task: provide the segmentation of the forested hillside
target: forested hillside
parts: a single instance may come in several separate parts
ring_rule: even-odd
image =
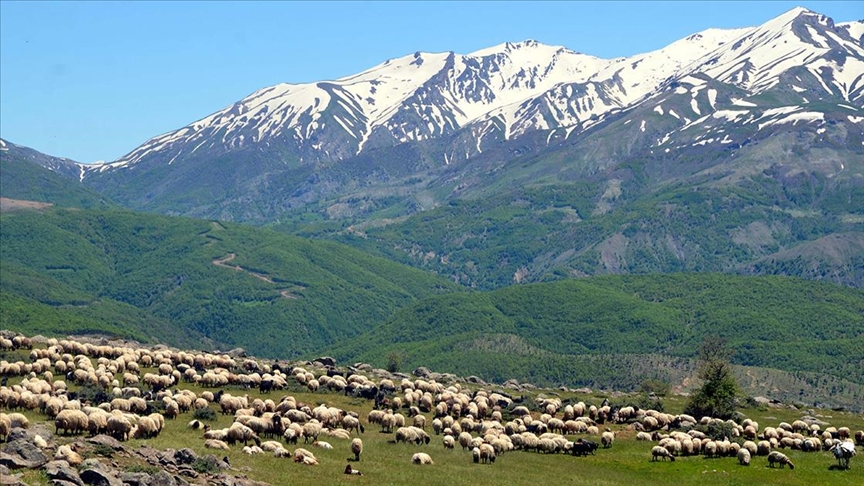
[[[261,355],[288,358],[315,351],[354,335],[387,318],[398,308],[420,298],[457,289],[455,285],[425,272],[365,254],[336,243],[311,241],[238,225],[119,211],[50,209],[41,211],[24,211],[0,214],[0,258],[2,262],[0,312],[0,327],[30,333],[54,334],[95,332],[198,347],[242,347]]]

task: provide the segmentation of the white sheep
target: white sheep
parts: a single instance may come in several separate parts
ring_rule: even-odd
[[[228,444],[221,440],[213,439],[206,439],[204,445],[205,448],[210,448],[224,450],[230,450]]]
[[[360,461],[360,456],[363,450],[363,444],[361,438],[353,438],[351,444],[351,451],[355,457],[355,461]]]
[[[604,431],[601,437],[601,442],[604,448],[611,448],[615,438],[615,434],[610,431]]]
[[[411,458],[411,463],[419,465],[434,465],[433,461],[429,455],[425,453],[415,453]]]
[[[664,447],[658,445],[653,447],[651,451],[652,459],[650,460],[655,461],[659,458],[665,461],[667,458],[674,463],[675,457]]]
[[[773,451],[768,454],[768,459],[769,467],[774,467],[774,463],[779,463],[781,468],[788,464],[790,469],[794,469],[794,465],[788,457],[784,454],[777,451]]]
[[[87,431],[89,427],[89,420],[87,415],[83,412],[79,410],[62,410],[56,415],[55,422],[55,434],[59,434],[61,430],[66,434],[76,434]]]
[[[54,456],[54,460],[62,460],[67,462],[73,466],[77,466],[83,462],[83,458],[69,445],[62,445],[58,447],[58,448]]]
[[[746,448],[743,447],[738,450],[737,457],[739,464],[746,466],[750,465],[751,456],[750,451]]]

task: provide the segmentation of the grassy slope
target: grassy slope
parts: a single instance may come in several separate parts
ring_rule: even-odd
[[[57,206],[87,208],[106,208],[112,205],[108,198],[78,183],[16,155],[0,151],[0,195],[6,198],[51,203]]]
[[[389,317],[396,308],[436,292],[453,291],[455,286],[429,274],[365,254],[336,243],[314,242],[248,227],[117,211],[50,210],[9,213],[0,216],[3,229],[0,239],[3,299],[0,305],[2,327],[26,332],[59,333],[88,330],[199,347],[211,344],[200,339],[205,336],[219,346],[242,346],[259,355],[287,357],[307,353],[355,334]],[[236,257],[225,264],[244,269],[218,267],[213,261],[235,253]]]
[[[515,378],[545,384],[599,384],[633,387],[645,376],[658,375],[638,366],[639,359],[631,360],[608,356],[659,354],[689,358],[704,335],[716,334],[727,337],[738,364],[776,368],[790,372],[807,371],[824,373],[864,385],[861,357],[864,353],[864,291],[780,277],[741,277],[712,274],[675,274],[659,276],[612,276],[512,287],[490,292],[442,296],[422,301],[398,312],[389,322],[334,350],[335,355],[348,360],[365,360],[382,366],[391,352],[404,355],[405,368],[422,365],[459,374],[475,373],[492,380]],[[599,355],[609,357],[598,366]]]
[[[322,403],[359,413],[366,430],[362,437],[364,448],[361,462],[351,464],[364,473],[362,477],[341,474],[350,455],[350,441],[321,437],[335,447],[328,451],[305,445],[286,445],[289,451],[301,446],[312,450],[321,463],[317,467],[307,467],[282,459],[259,455],[251,456],[241,452],[242,445],[236,445],[229,451],[215,451],[218,458],[227,455],[234,469],[227,473],[273,484],[427,484],[434,485],[471,484],[494,484],[535,485],[539,481],[553,479],[556,484],[611,485],[634,483],[649,485],[703,484],[707,485],[752,484],[809,485],[838,481],[844,484],[857,484],[864,481],[864,471],[856,456],[849,471],[830,471],[829,467],[837,463],[829,452],[807,453],[787,449],[783,450],[797,466],[794,470],[767,467],[766,457],[754,457],[750,467],[739,466],[735,458],[706,459],[702,456],[680,457],[675,463],[650,461],[650,448],[657,443],[636,442],[633,431],[626,430],[624,425],[610,425],[619,434],[612,448],[599,450],[594,456],[579,458],[561,454],[550,455],[531,452],[514,451],[500,456],[494,465],[476,465],[471,462],[470,452],[459,449],[448,451],[441,446],[441,436],[432,435],[431,444],[418,446],[393,443],[393,434],[380,433],[378,427],[369,425],[365,419],[372,406],[372,402],[329,392],[310,393],[293,385],[286,393],[305,403]],[[123,445],[133,450],[145,445],[162,450],[190,447],[200,455],[215,453],[203,447],[201,432],[188,429],[186,425],[192,418],[192,413],[183,413],[175,420],[167,420],[165,429],[158,437],[147,440],[131,440]],[[742,409],[744,415],[760,423],[761,427],[775,426],[782,421],[790,423],[806,412],[786,409]],[[831,412],[819,418],[835,426],[848,426],[853,430],[864,429],[864,418],[859,414]],[[581,401],[599,406],[605,395],[540,390],[540,395],[556,394],[564,400]],[[157,472],[152,466],[116,453],[113,458],[123,468]],[[672,396],[661,399],[665,410],[670,413],[680,413],[686,400],[682,397]],[[434,459],[436,465],[424,467],[412,465],[409,458],[416,452],[426,452]],[[250,400],[257,398],[278,399],[279,395],[260,395],[256,389],[246,390],[236,387],[229,387],[225,390],[234,395],[248,394]],[[227,427],[234,417],[219,415],[217,405],[211,405],[218,414],[213,428]],[[37,472],[29,471],[25,477],[26,484],[48,484]],[[33,426],[47,420],[44,415],[34,412],[26,412]],[[183,383],[178,387],[200,393],[203,389],[193,384]],[[628,397],[611,398],[613,404],[627,403]],[[582,437],[599,442],[599,436],[568,436],[570,440]],[[73,442],[75,437],[59,437],[58,443]],[[85,458],[95,454],[88,448],[84,453]],[[142,373],[156,371],[142,368]],[[48,428],[53,431],[53,425],[48,420]]]

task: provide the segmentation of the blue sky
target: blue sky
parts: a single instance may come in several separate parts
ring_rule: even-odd
[[[324,2],[42,2],[0,1],[0,138],[82,162],[117,159],[151,137],[188,124],[238,100],[257,89],[282,82],[296,83],[338,78],[415,51],[467,53],[507,41],[532,39],[605,58],[624,56],[654,50],[690,34],[711,27],[727,28],[759,25],[799,5],[827,15],[837,22],[864,19],[864,3],[858,1],[682,2]]]

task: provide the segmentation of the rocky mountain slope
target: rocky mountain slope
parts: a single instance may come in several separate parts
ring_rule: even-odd
[[[334,237],[413,265],[425,266],[469,285],[492,286],[571,275],[676,270],[790,274],[861,285],[860,253],[844,250],[821,256],[823,246],[843,241],[842,248],[860,248],[864,219],[859,202],[864,191],[864,21],[838,23],[820,14],[799,7],[756,27],[730,30],[708,29],[650,53],[608,60],[533,41],[506,43],[466,55],[415,53],[338,80],[264,88],[230,106],[178,130],[155,137],[115,162],[84,168],[82,183],[131,208],[162,213],[253,222],[308,236]],[[430,234],[422,228],[427,222],[448,226]]]

